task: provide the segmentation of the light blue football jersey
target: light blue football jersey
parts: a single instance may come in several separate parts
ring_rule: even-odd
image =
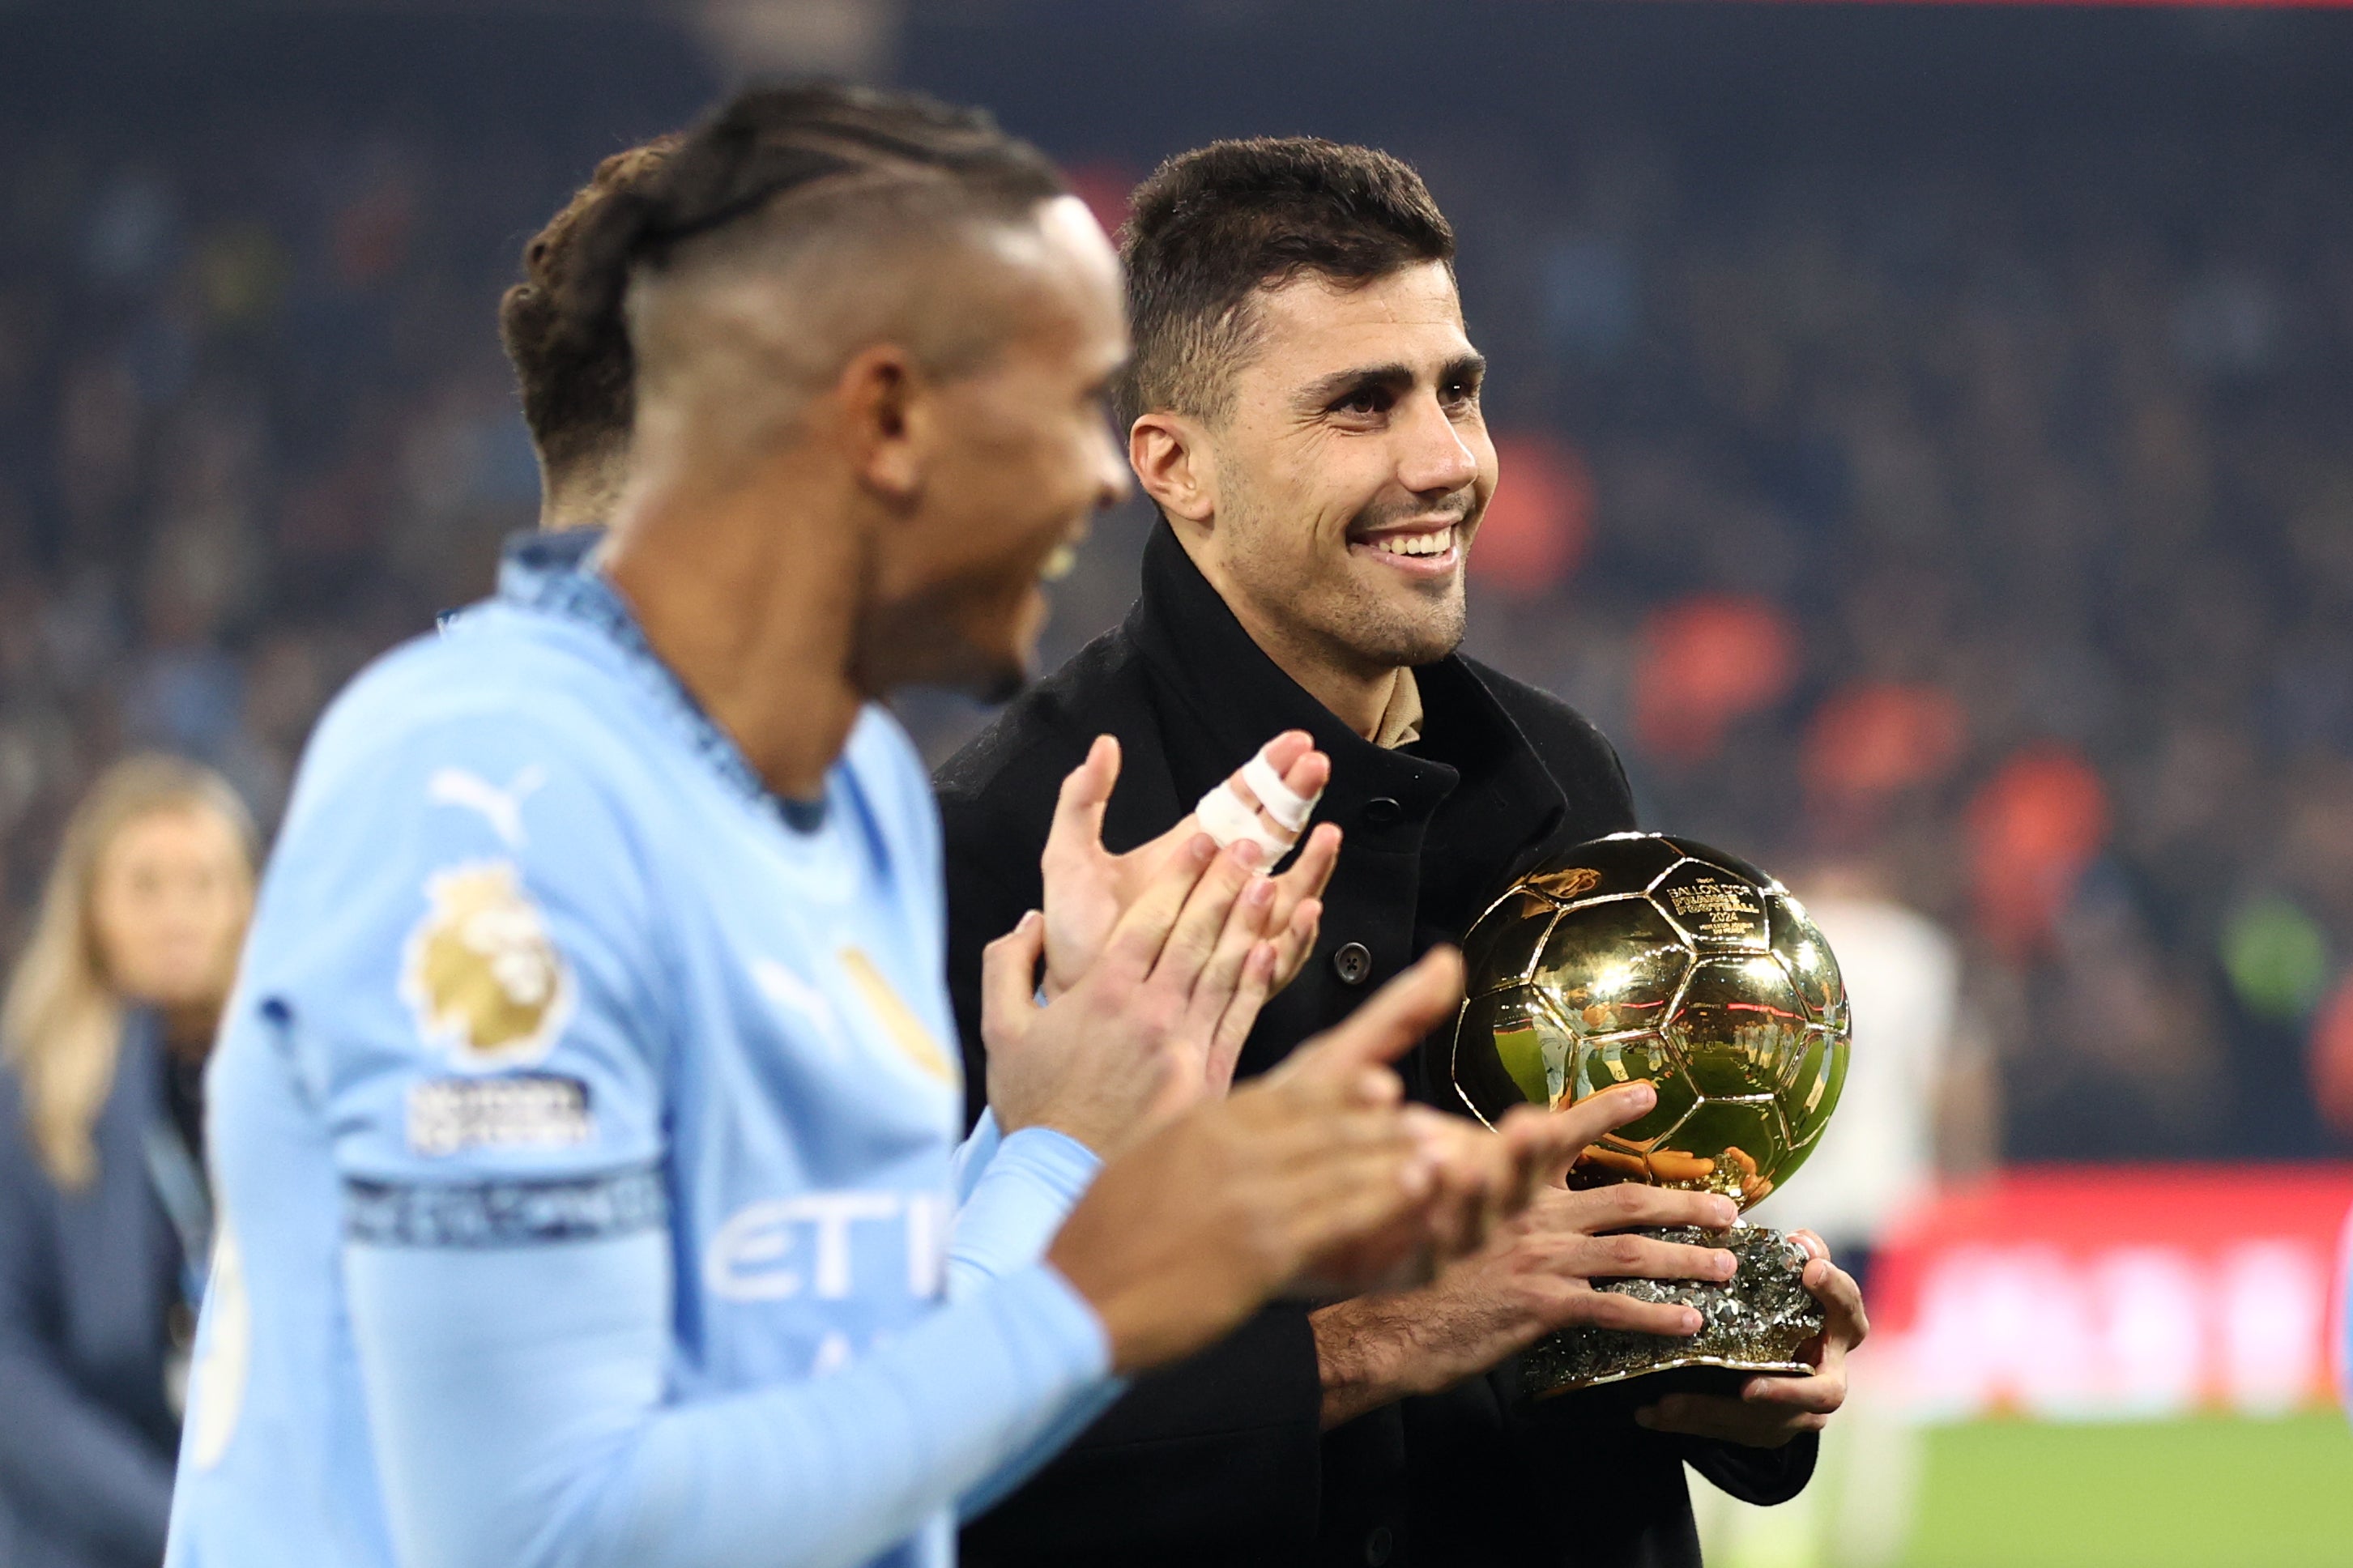
[[[619,596],[584,563],[586,537],[534,538],[510,556],[497,597],[378,662],[336,700],[311,742],[266,879],[208,1085],[220,1237],[198,1336],[167,1561],[175,1568],[485,1568],[951,1562],[955,1500],[995,1495],[1103,1405],[1113,1390],[1100,1322],[1038,1253],[1094,1171],[1091,1153],[1044,1129],[957,1146],[962,1090],[944,978],[944,897],[929,784],[906,737],[879,708],[862,715],[817,808],[778,802],[645,645]]]

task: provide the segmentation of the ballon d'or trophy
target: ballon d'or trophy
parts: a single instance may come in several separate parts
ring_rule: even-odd
[[[1567,1174],[1572,1187],[1630,1181],[1720,1193],[1746,1209],[1787,1180],[1814,1149],[1839,1098],[1850,1052],[1850,1010],[1837,964],[1820,931],[1782,885],[1741,859],[1686,839],[1624,832],[1586,843],[1517,881],[1479,918],[1464,939],[1468,987],[1452,1045],[1451,1082],[1471,1110],[1491,1125],[1518,1103],[1560,1109],[1617,1084],[1646,1079],[1659,1090],[1654,1109],[1584,1150]],[[1689,1339],[1589,1327],[1563,1330],[1538,1342],[1521,1357],[1525,1393],[1537,1398],[1679,1368],[1729,1369],[1683,1374],[1704,1384],[1754,1374],[1807,1373],[1799,1351],[1823,1328],[1821,1307],[1799,1284],[1804,1256],[1781,1232],[1744,1224],[1721,1233],[1692,1226],[1643,1232],[1667,1240],[1727,1247],[1740,1261],[1728,1282],[1612,1280],[1597,1287],[1697,1309],[1704,1326]]]

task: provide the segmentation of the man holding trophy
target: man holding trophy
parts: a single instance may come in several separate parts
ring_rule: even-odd
[[[1789,1121],[1828,1114],[1845,1047],[1835,1009],[1807,1012],[1764,1051],[1757,1094],[1682,1095],[1667,1062],[1621,1047],[1660,1020],[1586,1037],[1563,1007],[1608,1008],[1597,993],[1498,1020],[1497,1003],[1562,981],[1553,933],[1585,887],[1526,892],[1589,841],[1635,827],[1629,788],[1609,742],[1555,699],[1461,658],[1464,563],[1497,475],[1452,273],[1453,235],[1412,170],[1374,150],[1289,139],[1219,144],[1170,161],[1139,192],[1124,246],[1134,354],[1123,408],[1133,468],[1161,513],[1131,616],[1015,704],[940,773],[951,903],[950,977],[968,1051],[978,1047],[980,947],[1041,901],[1039,859],[1060,819],[1123,851],[1151,845],[1270,733],[1303,731],[1333,765],[1321,800],[1260,799],[1344,831],[1314,959],[1264,1010],[1240,1057],[1242,1076],[1263,1071],[1433,944],[1472,940],[1471,1008],[1404,1065],[1413,1093],[1445,1110],[1493,1116],[1508,1098],[1566,1105],[1582,1084],[1654,1078],[1660,1107],[1603,1143],[1498,1247],[1412,1291],[1263,1311],[1221,1345],[1140,1383],[1077,1447],[965,1536],[967,1563],[1697,1563],[1683,1463],[1754,1503],[1793,1497],[1811,1476],[1815,1432],[1844,1398],[1844,1355],[1864,1332],[1860,1296],[1815,1240],[1739,1254],[1711,1242],[1800,1150]],[[1729,981],[1768,960],[1789,973],[1761,913],[1745,928],[1728,907],[1781,895],[1736,862],[1725,887],[1650,890],[1692,858],[1675,847],[1619,891],[1695,922],[1683,972]],[[1673,1130],[1730,1123],[1769,1099],[1778,1139],[1685,1150]],[[1634,1375],[1680,1343],[1720,1377],[1705,1389]],[[1705,1026],[1696,979],[1653,1003],[1691,1011],[1677,1027]],[[1092,759],[1057,811],[1056,785]],[[1639,944],[1640,921],[1608,939]]]

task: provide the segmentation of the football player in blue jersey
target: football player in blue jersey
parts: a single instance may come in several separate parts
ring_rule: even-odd
[[[749,92],[679,142],[648,186],[598,210],[556,314],[586,321],[626,304],[638,403],[628,478],[609,529],[542,536],[509,560],[497,597],[375,665],[339,698],[311,742],[267,878],[209,1084],[220,1237],[200,1331],[168,1561],[184,1568],[945,1563],[955,1516],[1016,1481],[1136,1371],[1198,1347],[1286,1287],[1359,1288],[1472,1247],[1552,1168],[1650,1092],[1645,1085],[1490,1134],[1414,1116],[1383,1066],[1451,1006],[1459,967],[1436,954],[1274,1076],[1221,1098],[1219,1058],[1287,962],[1252,833],[1229,850],[1193,831],[1119,876],[1052,986],[1051,921],[1032,916],[990,952],[987,1014],[996,1116],[959,1147],[961,1090],[945,991],[936,818],[918,759],[875,698],[912,681],[997,691],[1018,678],[1041,613],[1039,570],[1124,483],[1100,402],[1124,350],[1115,265],[1102,234],[1039,156],[976,116],[903,97],[810,88]],[[1073,810],[1109,786],[1100,758]]]

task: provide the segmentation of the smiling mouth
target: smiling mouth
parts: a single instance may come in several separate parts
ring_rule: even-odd
[[[1444,525],[1433,528],[1389,531],[1368,538],[1349,541],[1350,553],[1370,556],[1387,566],[1418,576],[1445,575],[1461,564],[1460,526]]]

